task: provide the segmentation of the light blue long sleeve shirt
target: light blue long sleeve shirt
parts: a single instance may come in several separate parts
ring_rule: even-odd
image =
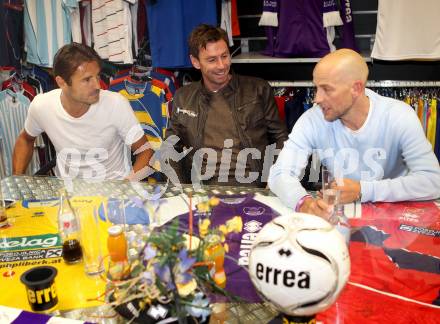
[[[300,184],[299,177],[304,169],[311,154],[316,153],[323,165],[336,173],[336,177],[342,177],[360,181],[362,198],[362,202],[371,201],[383,201],[428,200],[440,197],[440,166],[425,135],[415,112],[409,105],[397,100],[381,96],[366,88],[366,94],[370,100],[370,112],[364,124],[358,131],[353,131],[344,126],[339,119],[328,123],[324,118],[321,108],[317,105],[305,112],[295,125],[276,162],[271,168],[268,182],[270,189],[288,206],[294,209],[300,199],[308,193]]]

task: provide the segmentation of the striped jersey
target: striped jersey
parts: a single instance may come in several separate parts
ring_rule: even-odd
[[[0,92],[0,136],[2,139],[3,145],[3,151],[2,153],[5,164],[5,172],[7,176],[12,175],[12,155],[16,139],[23,128],[30,102],[28,98],[21,93],[16,93],[9,89]]]
[[[38,1],[32,0],[25,0],[24,19],[25,49],[27,56],[27,61],[41,66],[52,67],[53,63],[53,58],[59,48],[71,42],[72,38],[71,19],[71,15],[73,11],[78,10],[78,0],[42,0]]]
[[[124,79],[117,83],[112,83],[109,89],[111,91],[118,92],[124,96],[129,102],[148,139],[155,141],[165,138],[165,133],[168,122],[168,105],[163,90],[153,85],[149,82],[145,82],[137,83],[133,82],[128,79]]]
[[[107,59],[111,62],[116,62],[129,64],[133,63],[132,43],[132,39],[135,34],[133,32],[131,11],[129,2],[134,3],[137,1],[135,0],[126,1],[122,0],[96,0],[92,2],[92,23],[94,48],[101,58]]]

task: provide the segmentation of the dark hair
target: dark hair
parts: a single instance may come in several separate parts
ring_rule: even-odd
[[[199,57],[199,50],[202,48],[206,49],[206,45],[211,42],[216,42],[220,40],[224,40],[228,45],[228,38],[227,34],[223,29],[209,25],[205,24],[201,24],[194,29],[191,33],[188,40],[189,46],[189,53],[194,57],[198,59]]]
[[[62,47],[58,50],[54,57],[53,70],[54,77],[59,76],[69,85],[71,85],[71,78],[74,73],[79,66],[85,62],[89,62],[94,61],[98,63],[101,68],[101,59],[94,49],[88,46],[78,43],[73,42]]]

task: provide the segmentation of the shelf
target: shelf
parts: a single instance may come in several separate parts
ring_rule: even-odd
[[[315,63],[319,61],[319,58],[281,58],[268,56],[258,53],[252,52],[247,53],[243,53],[236,56],[232,58],[232,63]]]
[[[263,55],[264,54],[253,52],[243,53],[233,57],[232,59],[232,63],[317,63],[321,58],[281,58]],[[371,57],[364,57],[366,62],[371,62]]]
[[[387,80],[377,81],[371,80],[373,81],[367,81],[367,87],[371,88],[384,87],[440,87],[440,81],[415,81],[393,80]],[[269,81],[269,84],[273,87],[315,87],[311,81],[280,81]]]
[[[379,81],[368,81],[367,83],[367,87],[440,87],[440,81],[414,81],[394,80],[383,80]]]
[[[362,15],[360,14],[372,14],[377,15],[377,10],[359,10],[357,11],[355,10],[350,13],[357,15],[356,14]],[[261,16],[261,14],[252,14],[248,15],[239,15],[238,18],[260,18]]]

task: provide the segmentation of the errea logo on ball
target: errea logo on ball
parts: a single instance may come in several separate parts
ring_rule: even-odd
[[[266,267],[261,263],[256,263],[256,276],[260,281],[264,281],[267,283],[271,283],[274,285],[278,285],[279,283],[287,287],[292,287],[296,286],[301,289],[310,289],[310,271],[301,271],[297,273],[292,270],[286,270],[268,266]]]

